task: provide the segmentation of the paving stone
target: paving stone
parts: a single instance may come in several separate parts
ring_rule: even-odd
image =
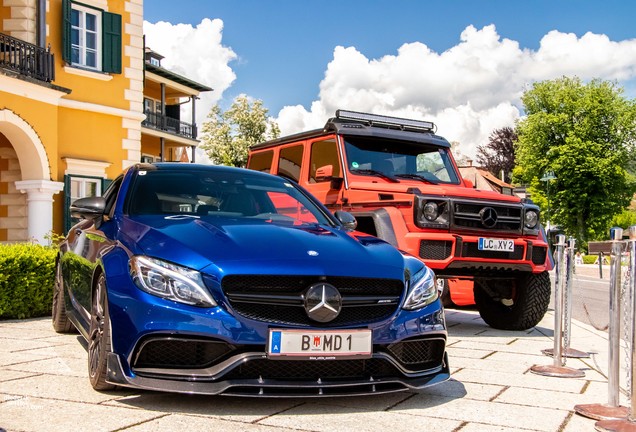
[[[454,358],[458,357],[462,357],[474,359],[482,359],[492,355],[495,351],[490,350],[486,350],[465,348],[459,348],[455,345],[447,347],[449,358],[449,363],[452,364]]]
[[[516,341],[510,344],[505,345],[482,342],[477,339],[463,339],[452,346],[455,348],[472,349],[496,351],[534,355],[541,354],[542,350],[549,347],[546,344],[545,340],[538,339],[533,341],[529,341],[525,340],[521,341]]]
[[[62,344],[32,349],[28,350],[28,354],[42,358],[49,358],[56,357],[78,359],[82,359],[86,360],[88,355],[87,351],[82,344],[81,344],[76,340],[69,344]]]
[[[575,413],[572,414],[564,426],[559,432],[571,432],[592,431],[596,430],[594,426],[597,421],[593,419],[582,416]]]
[[[227,432],[260,432],[289,431],[302,432],[302,429],[291,429],[255,424],[235,422],[226,420],[193,416],[175,415],[167,415],[167,416],[156,419],[128,428],[122,429],[122,431],[131,432],[183,431],[214,431],[212,430]]]
[[[453,376],[456,379],[463,382],[468,382],[521,387],[531,389],[543,389],[552,390],[570,393],[580,393],[587,382],[583,379],[560,379],[538,375],[533,373],[517,374],[507,372],[493,371],[484,371],[472,369],[463,369]]]
[[[559,427],[567,416],[568,412],[551,409],[532,407],[522,407],[518,405],[506,404],[468,399],[456,399],[433,397],[426,395],[407,399],[404,403],[395,406],[394,410],[398,410],[402,413],[407,413],[424,417],[434,417],[473,423],[481,423],[496,426],[503,426],[514,429],[518,425],[532,425],[533,429],[540,431],[557,431]]]
[[[21,320],[6,320],[0,321],[0,329],[5,327],[9,327],[23,329],[29,329],[48,330],[52,329],[51,317],[47,317],[45,318],[37,318]]]
[[[121,392],[104,393],[95,391],[90,385],[88,377],[55,376],[47,375],[40,375],[10,381],[0,382],[0,393],[19,395],[79,402],[98,403],[106,401],[122,395]]]
[[[493,425],[486,424],[480,423],[469,423],[457,431],[460,432],[512,432],[537,431],[530,425],[518,425],[514,427],[509,427]]]
[[[361,408],[366,410],[381,411],[385,410],[415,395],[415,393],[409,392],[398,392],[394,393],[366,396],[350,397],[337,397],[320,399],[320,402],[327,405],[335,405],[345,407]],[[438,385],[428,388],[433,390]],[[443,383],[439,385],[445,385]]]
[[[0,350],[0,368],[7,367],[7,366],[26,362],[36,360],[41,360],[46,357],[50,358],[55,356],[52,354],[48,356],[34,354],[29,349],[29,351],[17,353],[3,350]],[[0,340],[0,344],[3,342]]]
[[[419,416],[394,412],[365,410],[353,408],[337,407],[319,402],[309,402],[305,404],[260,421],[259,424],[310,431],[367,432],[365,431],[409,430],[418,431],[425,430],[429,432],[446,432],[456,430],[461,424],[460,420],[445,419],[441,417],[425,419]]]
[[[65,358],[59,357],[44,359],[40,359],[33,361],[25,362],[8,366],[7,369],[32,373],[44,373],[52,375],[66,375],[87,378],[87,358],[86,355],[83,359],[73,358]]]
[[[37,375],[37,374],[27,372],[17,371],[12,370],[0,367],[0,382],[13,380],[27,377]]]
[[[37,340],[45,337],[49,337],[52,335],[44,333],[45,329],[39,328],[34,328],[14,326],[4,326],[0,328],[0,335],[4,338],[8,339],[29,340]]]
[[[572,411],[575,405],[580,404],[596,403],[598,400],[598,396],[589,392],[582,393],[564,397],[563,392],[538,389],[532,389],[516,387],[509,387],[494,399],[495,402],[499,402],[519,405],[540,407],[558,409],[566,411]],[[566,378],[553,378],[556,380],[563,380]]]
[[[125,407],[158,412],[162,414],[171,413],[219,418],[246,423],[252,423],[303,403],[295,399],[267,399],[245,398],[231,398],[219,396],[194,395],[153,392],[136,392],[138,393],[107,401],[104,405],[116,407]]]
[[[492,359],[492,356],[476,361],[473,359],[457,356],[448,361],[453,366],[460,368],[474,369],[487,371],[498,370],[505,370],[508,372],[522,374],[526,372],[532,365],[530,365],[525,362],[513,362],[511,363]]]
[[[465,383],[452,379],[443,383],[421,390],[419,394],[432,396],[458,398],[463,398],[479,400],[490,400],[504,390],[506,386],[484,384]]]
[[[11,352],[9,353],[26,351],[34,349],[45,348],[51,347],[55,344],[50,342],[40,340],[20,339],[4,338],[4,329],[0,329],[0,343],[3,352]]]
[[[8,431],[35,432],[85,431],[96,430],[117,430],[124,427],[133,425],[157,417],[156,412],[104,406],[88,403],[80,403],[31,397],[27,397],[0,403],[0,426]]]

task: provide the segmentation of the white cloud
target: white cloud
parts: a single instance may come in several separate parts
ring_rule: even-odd
[[[471,26],[462,31],[459,44],[440,54],[433,51],[424,44],[417,42],[401,45],[396,55],[387,55],[377,59],[369,59],[353,47],[336,47],[320,86],[319,100],[313,102],[309,111],[300,105],[284,107],[278,114],[277,120],[283,135],[319,127],[340,108],[435,121],[438,126],[438,132],[450,141],[458,141],[463,155],[474,157],[477,146],[485,143],[493,129],[514,125],[514,120],[520,117],[521,94],[532,82],[564,76],[577,76],[584,80],[596,78],[624,81],[623,85],[630,85],[636,76],[636,39],[615,42],[603,35],[588,33],[579,38],[573,34],[551,31],[543,37],[537,51],[522,49],[516,41],[500,37],[493,24],[479,30]]]
[[[211,20],[205,17],[196,27],[188,24],[173,24],[166,22],[151,23],[144,21],[144,33],[146,37],[146,46],[165,57],[162,61],[162,67],[195,81],[213,88],[213,91],[201,93],[201,99],[196,103],[197,123],[201,124],[205,119],[211,107],[221,99],[224,91],[228,89],[237,77],[229,65],[231,61],[236,60],[237,56],[232,49],[222,45],[223,22],[218,19]],[[183,114],[190,118],[190,110],[186,109]]]
[[[537,50],[522,49],[516,41],[500,37],[493,24],[479,29],[469,26],[463,31],[457,45],[439,54],[421,42],[405,43],[395,53],[375,59],[366,57],[354,47],[335,47],[323,79],[319,84],[319,99],[312,102],[308,110],[294,101],[279,111],[276,119],[283,135],[321,127],[339,108],[434,121],[438,126],[438,132],[450,141],[458,141],[463,155],[474,157],[477,146],[485,143],[493,129],[514,125],[514,121],[522,115],[520,97],[532,82],[564,76],[577,76],[584,80],[599,78],[619,81],[630,93],[636,93],[636,39],[615,42],[604,35],[587,33],[580,37],[570,33],[551,31],[543,37]],[[222,44],[223,21],[204,19],[196,26],[163,22],[154,23],[144,22],[147,46],[165,56],[161,66],[213,88],[213,92],[203,93],[197,104],[197,123],[201,124],[213,104],[218,102],[237,77],[229,64],[239,58],[235,52]]]

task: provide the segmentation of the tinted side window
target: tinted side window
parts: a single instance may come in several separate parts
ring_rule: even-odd
[[[291,178],[298,182],[300,177],[300,170],[302,161],[303,145],[298,145],[290,147],[282,148],[280,152],[278,168],[278,175],[280,175]]]
[[[258,171],[269,173],[273,158],[273,150],[269,150],[267,151],[252,153],[250,156],[248,164],[248,168]]]
[[[330,140],[328,141],[321,141],[313,143],[311,147],[309,182],[312,183],[316,183],[316,172],[318,168],[331,165],[333,170],[333,177],[340,177],[340,168],[336,144],[335,140]],[[330,180],[321,180],[325,182]]]
[[[114,205],[119,191],[123,178],[123,176],[119,176],[115,181],[113,181],[104,194],[104,196],[106,203],[104,214],[110,214],[112,209]]]

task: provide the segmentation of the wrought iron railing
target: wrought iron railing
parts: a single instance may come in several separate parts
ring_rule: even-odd
[[[161,114],[149,111],[145,111],[146,119],[142,122],[142,126],[150,127],[159,130],[190,138],[195,139],[197,134],[196,125],[183,122],[177,119],[166,116],[162,116]]]
[[[47,49],[26,42],[16,38],[0,33],[0,67],[14,71],[22,75],[46,82],[50,82],[55,79],[54,56],[50,49],[50,45]]]

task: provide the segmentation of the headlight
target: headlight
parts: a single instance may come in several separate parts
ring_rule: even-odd
[[[136,285],[142,290],[153,295],[186,304],[202,307],[214,307],[216,303],[205,286],[200,272],[157,259],[141,256],[133,256],[130,261],[130,273]]]
[[[434,221],[439,215],[438,205],[434,202],[430,201],[425,204],[422,212],[425,218],[429,221]]]
[[[414,201],[414,221],[419,228],[449,229],[450,211],[450,201],[445,198],[436,197],[421,195],[416,195]]]
[[[437,285],[433,271],[426,267],[424,267],[412,276],[409,281],[409,290],[403,308],[407,310],[414,310],[419,309],[431,303],[437,299],[438,295]]]
[[[526,228],[532,229],[536,227],[537,226],[539,217],[537,212],[533,210],[527,210],[525,214],[525,219],[524,223]]]

